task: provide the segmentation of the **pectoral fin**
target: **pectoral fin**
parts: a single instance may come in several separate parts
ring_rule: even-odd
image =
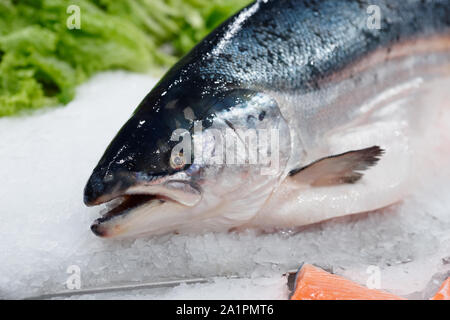
[[[384,151],[384,150],[377,146],[367,148],[348,152],[320,159],[302,168],[293,170],[289,173],[296,181],[313,186],[325,186],[348,183],[354,183],[360,179],[364,175],[359,171],[363,171],[376,164],[380,158]]]

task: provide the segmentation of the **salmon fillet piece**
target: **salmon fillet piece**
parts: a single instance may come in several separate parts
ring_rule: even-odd
[[[384,291],[367,288],[342,277],[329,273],[321,269],[308,264],[305,264],[298,273],[296,279],[296,283],[294,293],[291,297],[291,300],[403,300],[403,298]]]
[[[450,277],[443,282],[443,283],[439,290],[431,300],[450,300]]]

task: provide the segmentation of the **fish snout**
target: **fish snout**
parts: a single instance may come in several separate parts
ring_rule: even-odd
[[[125,190],[131,186],[136,180],[130,172],[120,172],[104,174],[95,170],[93,171],[84,189],[84,203],[88,206],[93,206],[107,202],[123,194]]]
[[[91,231],[97,236],[102,238],[106,238],[111,237],[115,235],[115,233],[120,231],[120,227],[119,229],[118,226],[112,226],[107,223],[105,224],[103,223],[105,219],[100,218],[96,220],[95,220],[90,227]]]
[[[92,232],[97,236],[102,237],[106,236],[106,229],[100,224],[96,222],[94,222],[90,227]]]

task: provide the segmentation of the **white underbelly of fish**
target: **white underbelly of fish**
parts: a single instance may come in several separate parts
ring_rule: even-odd
[[[441,78],[425,82],[420,76],[379,93],[360,108],[367,109],[364,115],[352,123],[334,130],[323,137],[323,143],[318,149],[331,155],[340,154],[350,150],[356,150],[378,145],[385,151],[377,164],[365,171],[362,179],[354,183],[320,187],[312,187],[306,184],[302,185],[288,176],[273,193],[257,216],[248,225],[266,228],[293,228],[346,215],[370,211],[385,207],[402,200],[409,193],[413,190],[419,179],[426,179],[428,166],[438,164],[441,155],[438,150],[445,143],[446,129],[450,123],[448,115],[450,111],[450,77]]]

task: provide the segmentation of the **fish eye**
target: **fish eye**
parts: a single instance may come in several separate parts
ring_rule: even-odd
[[[185,161],[182,150],[177,154],[175,154],[171,155],[170,161],[170,165],[173,169],[178,170],[184,167],[185,165]]]

